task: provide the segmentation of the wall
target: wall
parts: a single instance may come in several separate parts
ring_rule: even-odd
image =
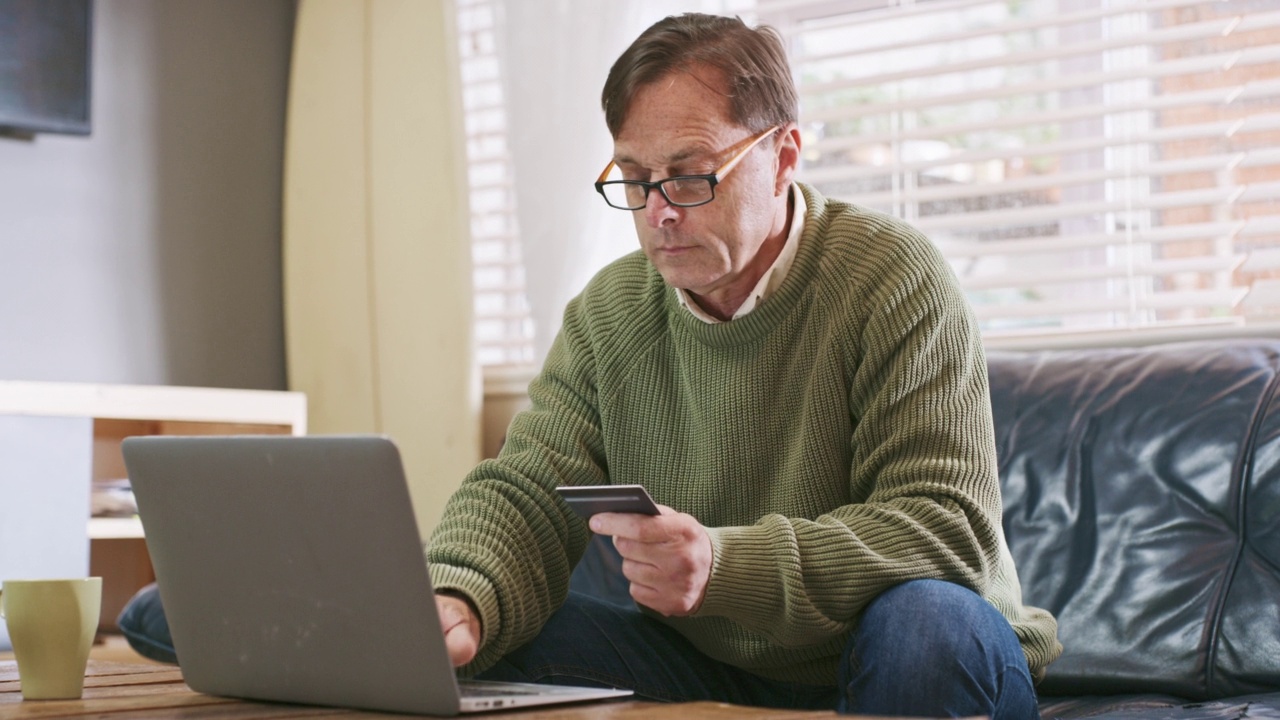
[[[285,388],[281,277],[281,165],[286,95],[294,12],[292,0],[100,0],[94,4],[93,133],[90,137],[40,135],[31,140],[0,139],[0,379],[191,385],[273,389]]]

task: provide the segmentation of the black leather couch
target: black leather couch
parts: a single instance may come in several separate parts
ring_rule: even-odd
[[[991,352],[988,357],[1007,539],[1017,562],[1025,600],[1055,613],[1064,650],[1039,688],[1045,718],[1280,718],[1280,397],[1280,341],[1246,340],[1162,345],[1136,349],[1015,353]]]
[[[1040,686],[1042,714],[1046,719],[1100,717],[1134,720],[1177,719],[1280,718],[1280,381],[1280,341],[1247,340],[1112,350],[1081,350],[1031,353],[992,352],[988,355],[1007,539],[1018,564],[1025,600],[1057,615],[1064,651]],[[598,537],[573,576],[573,589],[625,603],[630,601],[611,544]],[[126,608],[119,622],[137,646],[155,658],[168,638],[157,598],[140,596]]]

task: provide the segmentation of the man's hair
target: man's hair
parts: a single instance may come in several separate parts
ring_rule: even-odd
[[[608,128],[615,139],[619,134],[634,96],[640,88],[674,71],[700,65],[718,70],[725,86],[718,90],[729,95],[731,120],[753,132],[761,132],[770,127],[796,121],[798,114],[798,99],[780,34],[770,26],[749,27],[739,18],[689,13],[660,20],[642,33],[613,64],[603,89],[602,102]]]

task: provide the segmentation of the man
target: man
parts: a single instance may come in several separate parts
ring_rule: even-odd
[[[596,186],[609,204],[632,213],[642,250],[605,267],[566,308],[562,330],[530,392],[532,406],[513,420],[501,455],[476,467],[452,499],[427,551],[454,664],[487,678],[625,686],[650,699],[720,701],[880,714],[1038,716],[1033,680],[1061,650],[1050,614],[1022,605],[1016,573],[1004,540],[984,355],[973,317],[947,265],[923,236],[892,218],[828,199],[793,180],[800,154],[796,95],[781,42],[774,31],[722,17],[688,15],[663,19],[642,34],[612,67],[602,97],[615,155]],[[568,594],[569,576],[592,532],[613,537],[638,611]],[[663,508],[659,517],[602,513],[583,524],[555,494],[556,485],[643,484]]]

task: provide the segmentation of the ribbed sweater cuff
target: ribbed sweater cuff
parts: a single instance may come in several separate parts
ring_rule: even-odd
[[[433,588],[438,591],[447,589],[463,593],[472,600],[479,613],[482,626],[481,644],[475,660],[471,665],[463,668],[463,672],[468,674],[472,667],[477,671],[488,665],[485,648],[490,638],[497,637],[501,628],[499,606],[496,594],[490,582],[474,570],[454,566],[432,563],[429,567]]]
[[[761,581],[773,563],[771,550],[775,545],[766,526],[706,528],[713,546],[713,563],[706,593],[697,615],[702,616],[711,615],[738,618],[756,618],[773,606],[777,605],[782,589]]]

